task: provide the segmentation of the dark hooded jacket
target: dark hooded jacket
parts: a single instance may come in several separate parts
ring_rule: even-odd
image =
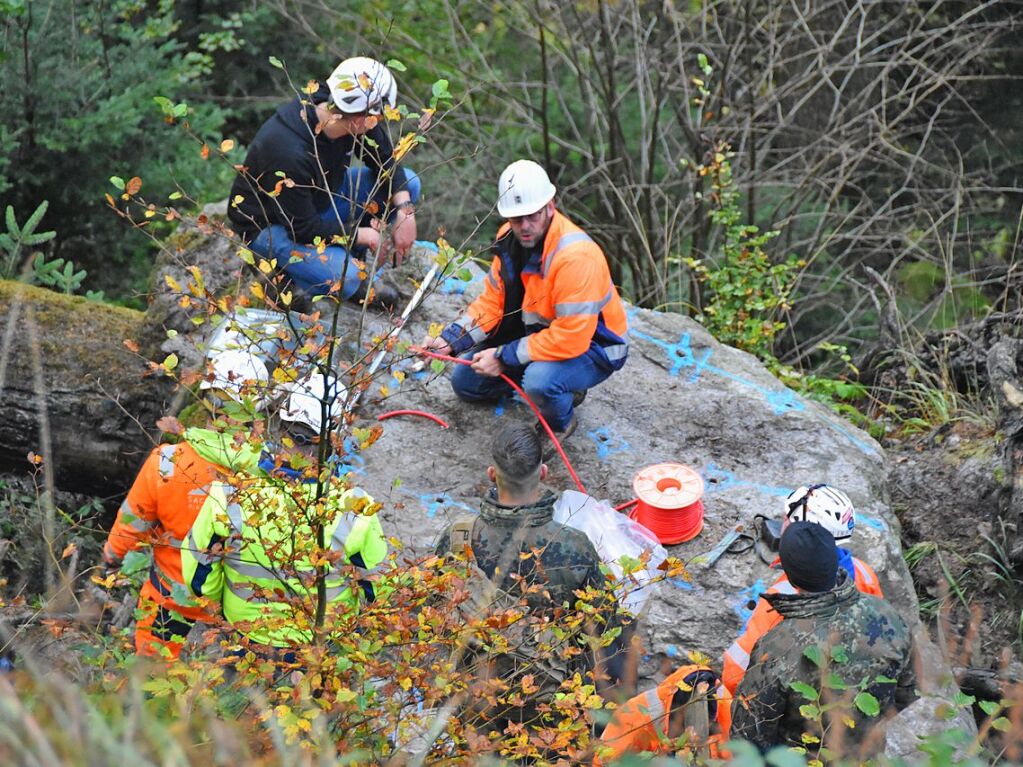
[[[314,135],[317,119],[314,105],[328,100],[329,92],[325,85],[306,99],[296,98],[280,106],[272,117],[263,124],[250,145],[244,164],[244,171],[239,173],[231,187],[228,216],[234,229],[248,243],[263,229],[276,223],[285,226],[296,243],[311,243],[316,236],[327,239],[344,232],[350,233],[359,221],[339,221],[337,216],[322,215],[333,208],[328,189],[338,192],[347,170],[354,160],[360,160],[375,173],[380,181],[375,199],[381,206],[406,183],[405,172],[394,162],[393,147],[385,119],[362,137],[346,136],[332,140],[323,135]]]
[[[888,602],[858,591],[853,580],[841,570],[837,587],[827,592],[764,595],[784,619],[754,645],[749,669],[739,685],[733,703],[732,737],[749,740],[764,751],[776,745],[805,746],[804,733],[822,740],[824,747],[847,757],[868,757],[860,750],[876,751],[883,747],[883,738],[869,738],[873,726],[888,710],[904,708],[916,695],[911,631]],[[824,717],[824,733],[808,704],[835,704]],[[808,747],[814,754],[821,743],[810,740]],[[871,698],[876,702],[878,711],[874,713]]]
[[[584,533],[553,521],[553,508],[558,496],[550,492],[534,505],[506,506],[496,502],[496,490],[492,487],[481,503],[480,516],[473,522],[471,546],[477,565],[495,585],[511,594],[520,594],[525,587],[537,584],[543,585],[543,592],[529,595],[527,600],[532,609],[573,605],[576,600],[575,591],[589,587],[603,588],[604,579],[600,569],[600,560],[592,544]],[[450,527],[441,536],[437,544],[437,555],[443,555],[450,551]]]

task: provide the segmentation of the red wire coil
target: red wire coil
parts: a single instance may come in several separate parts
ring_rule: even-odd
[[[679,544],[693,539],[702,531],[704,519],[704,509],[702,500],[681,509],[659,509],[639,501],[629,514],[630,518],[638,522],[652,532],[662,544],[669,545]]]
[[[702,530],[704,517],[702,498],[704,487],[702,478],[692,469],[681,464],[663,463],[646,467],[638,472],[632,484],[637,495],[636,504],[628,516],[650,530],[662,544],[674,545],[694,539]]]

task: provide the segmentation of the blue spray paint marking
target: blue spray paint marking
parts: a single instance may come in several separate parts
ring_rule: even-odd
[[[777,415],[789,411],[800,411],[806,408],[804,404],[791,390],[786,388],[781,391],[775,391],[709,363],[712,353],[710,349],[704,351],[698,359],[693,352],[689,333],[683,333],[677,343],[671,344],[637,331],[632,331],[635,336],[651,342],[665,350],[672,364],[668,375],[678,376],[682,369],[692,369],[687,379],[689,383],[696,383],[704,371],[732,380],[761,394]]]
[[[341,474],[361,474],[365,473],[365,459],[361,456],[358,442],[353,437],[349,436],[344,441],[344,452],[343,461],[339,464],[338,469]]]
[[[595,430],[587,432],[587,436],[594,442],[597,448],[597,456],[599,460],[606,460],[613,455],[630,450],[629,443],[612,430],[607,427],[601,427]]]
[[[863,440],[857,437],[847,429],[840,425],[827,421],[823,421],[826,425],[843,436],[865,452],[878,453],[878,448],[874,445]]]
[[[693,583],[682,578],[672,578],[667,580],[667,582],[676,587],[688,591],[695,589]]]
[[[792,493],[792,488],[770,486],[736,478],[734,473],[721,468],[713,463],[708,463],[700,472],[705,484],[705,492],[709,494],[728,490],[739,487],[751,487],[767,495],[785,497]]]
[[[510,394],[502,395],[499,399],[495,407],[495,415],[498,417],[502,416],[508,408],[519,409],[524,403],[516,392]]]
[[[766,388],[754,382],[709,363],[713,350],[705,350],[698,359],[692,351],[690,333],[683,333],[677,343],[672,344],[636,330],[631,330],[632,335],[645,340],[663,349],[668,356],[671,366],[668,372],[671,377],[678,377],[683,369],[691,370],[687,378],[688,383],[696,383],[704,371],[729,379],[754,390],[762,395],[775,414],[780,414],[790,411],[803,411],[806,407],[796,394],[787,388],[777,391]],[[877,454],[877,446],[855,436],[852,432],[838,424],[825,420],[826,425],[843,436],[862,451]]]
[[[754,607],[761,595],[767,591],[767,587],[762,579],[759,579],[750,586],[737,592],[737,601],[733,603],[733,609],[743,623],[742,627],[742,631],[746,630],[747,624],[752,614],[754,608],[749,606],[752,603]]]
[[[857,522],[873,529],[883,531],[887,530],[887,524],[882,519],[866,515],[861,513],[857,513]]]
[[[434,518],[439,510],[447,512],[454,510],[476,514],[478,511],[461,502],[456,501],[446,494],[442,493],[428,493],[419,496],[421,503],[427,507],[427,517]]]
[[[676,646],[672,644],[666,645],[665,651],[666,655],[670,658],[675,658],[680,656],[680,652]]]

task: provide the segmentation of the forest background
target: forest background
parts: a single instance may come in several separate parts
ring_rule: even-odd
[[[781,362],[787,372],[853,380],[849,353],[861,359],[865,343],[910,349],[916,333],[949,327],[987,313],[1017,308],[1019,275],[1014,256],[1019,233],[1021,133],[1016,120],[1023,90],[1016,86],[1023,63],[1017,46],[1022,8],[1017,2],[775,2],[724,0],[585,2],[418,3],[52,2],[0,3],[4,27],[0,104],[0,200],[22,223],[44,200],[50,204],[39,228],[56,231],[30,279],[143,306],[154,252],[149,238],[126,227],[104,201],[112,177],[144,179],[146,198],[165,201],[172,193],[202,203],[225,199],[234,171],[230,163],[204,160],[199,146],[231,141],[230,161],[241,162],[247,142],[278,103],[310,79],[323,79],[339,59],[358,52],[401,61],[401,96],[414,108],[430,100],[432,83],[445,79],[456,102],[416,155],[427,193],[419,215],[421,236],[462,242],[493,209],[495,177],[507,162],[524,155],[546,164],[559,187],[562,206],[602,243],[625,295],[637,304],[695,314],[725,341]],[[187,129],[164,113],[168,104],[187,104]],[[863,390],[824,384],[830,396],[863,395]],[[174,224],[149,222],[151,233]]]

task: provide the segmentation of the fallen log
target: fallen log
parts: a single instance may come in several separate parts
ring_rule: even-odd
[[[42,469],[56,486],[108,498],[123,493],[156,438],[156,421],[166,411],[173,389],[172,380],[147,374],[149,365],[123,342],[138,335],[144,314],[134,310],[102,304],[14,282],[0,281],[0,470],[22,472],[30,468],[27,457],[30,452],[43,459]]]

